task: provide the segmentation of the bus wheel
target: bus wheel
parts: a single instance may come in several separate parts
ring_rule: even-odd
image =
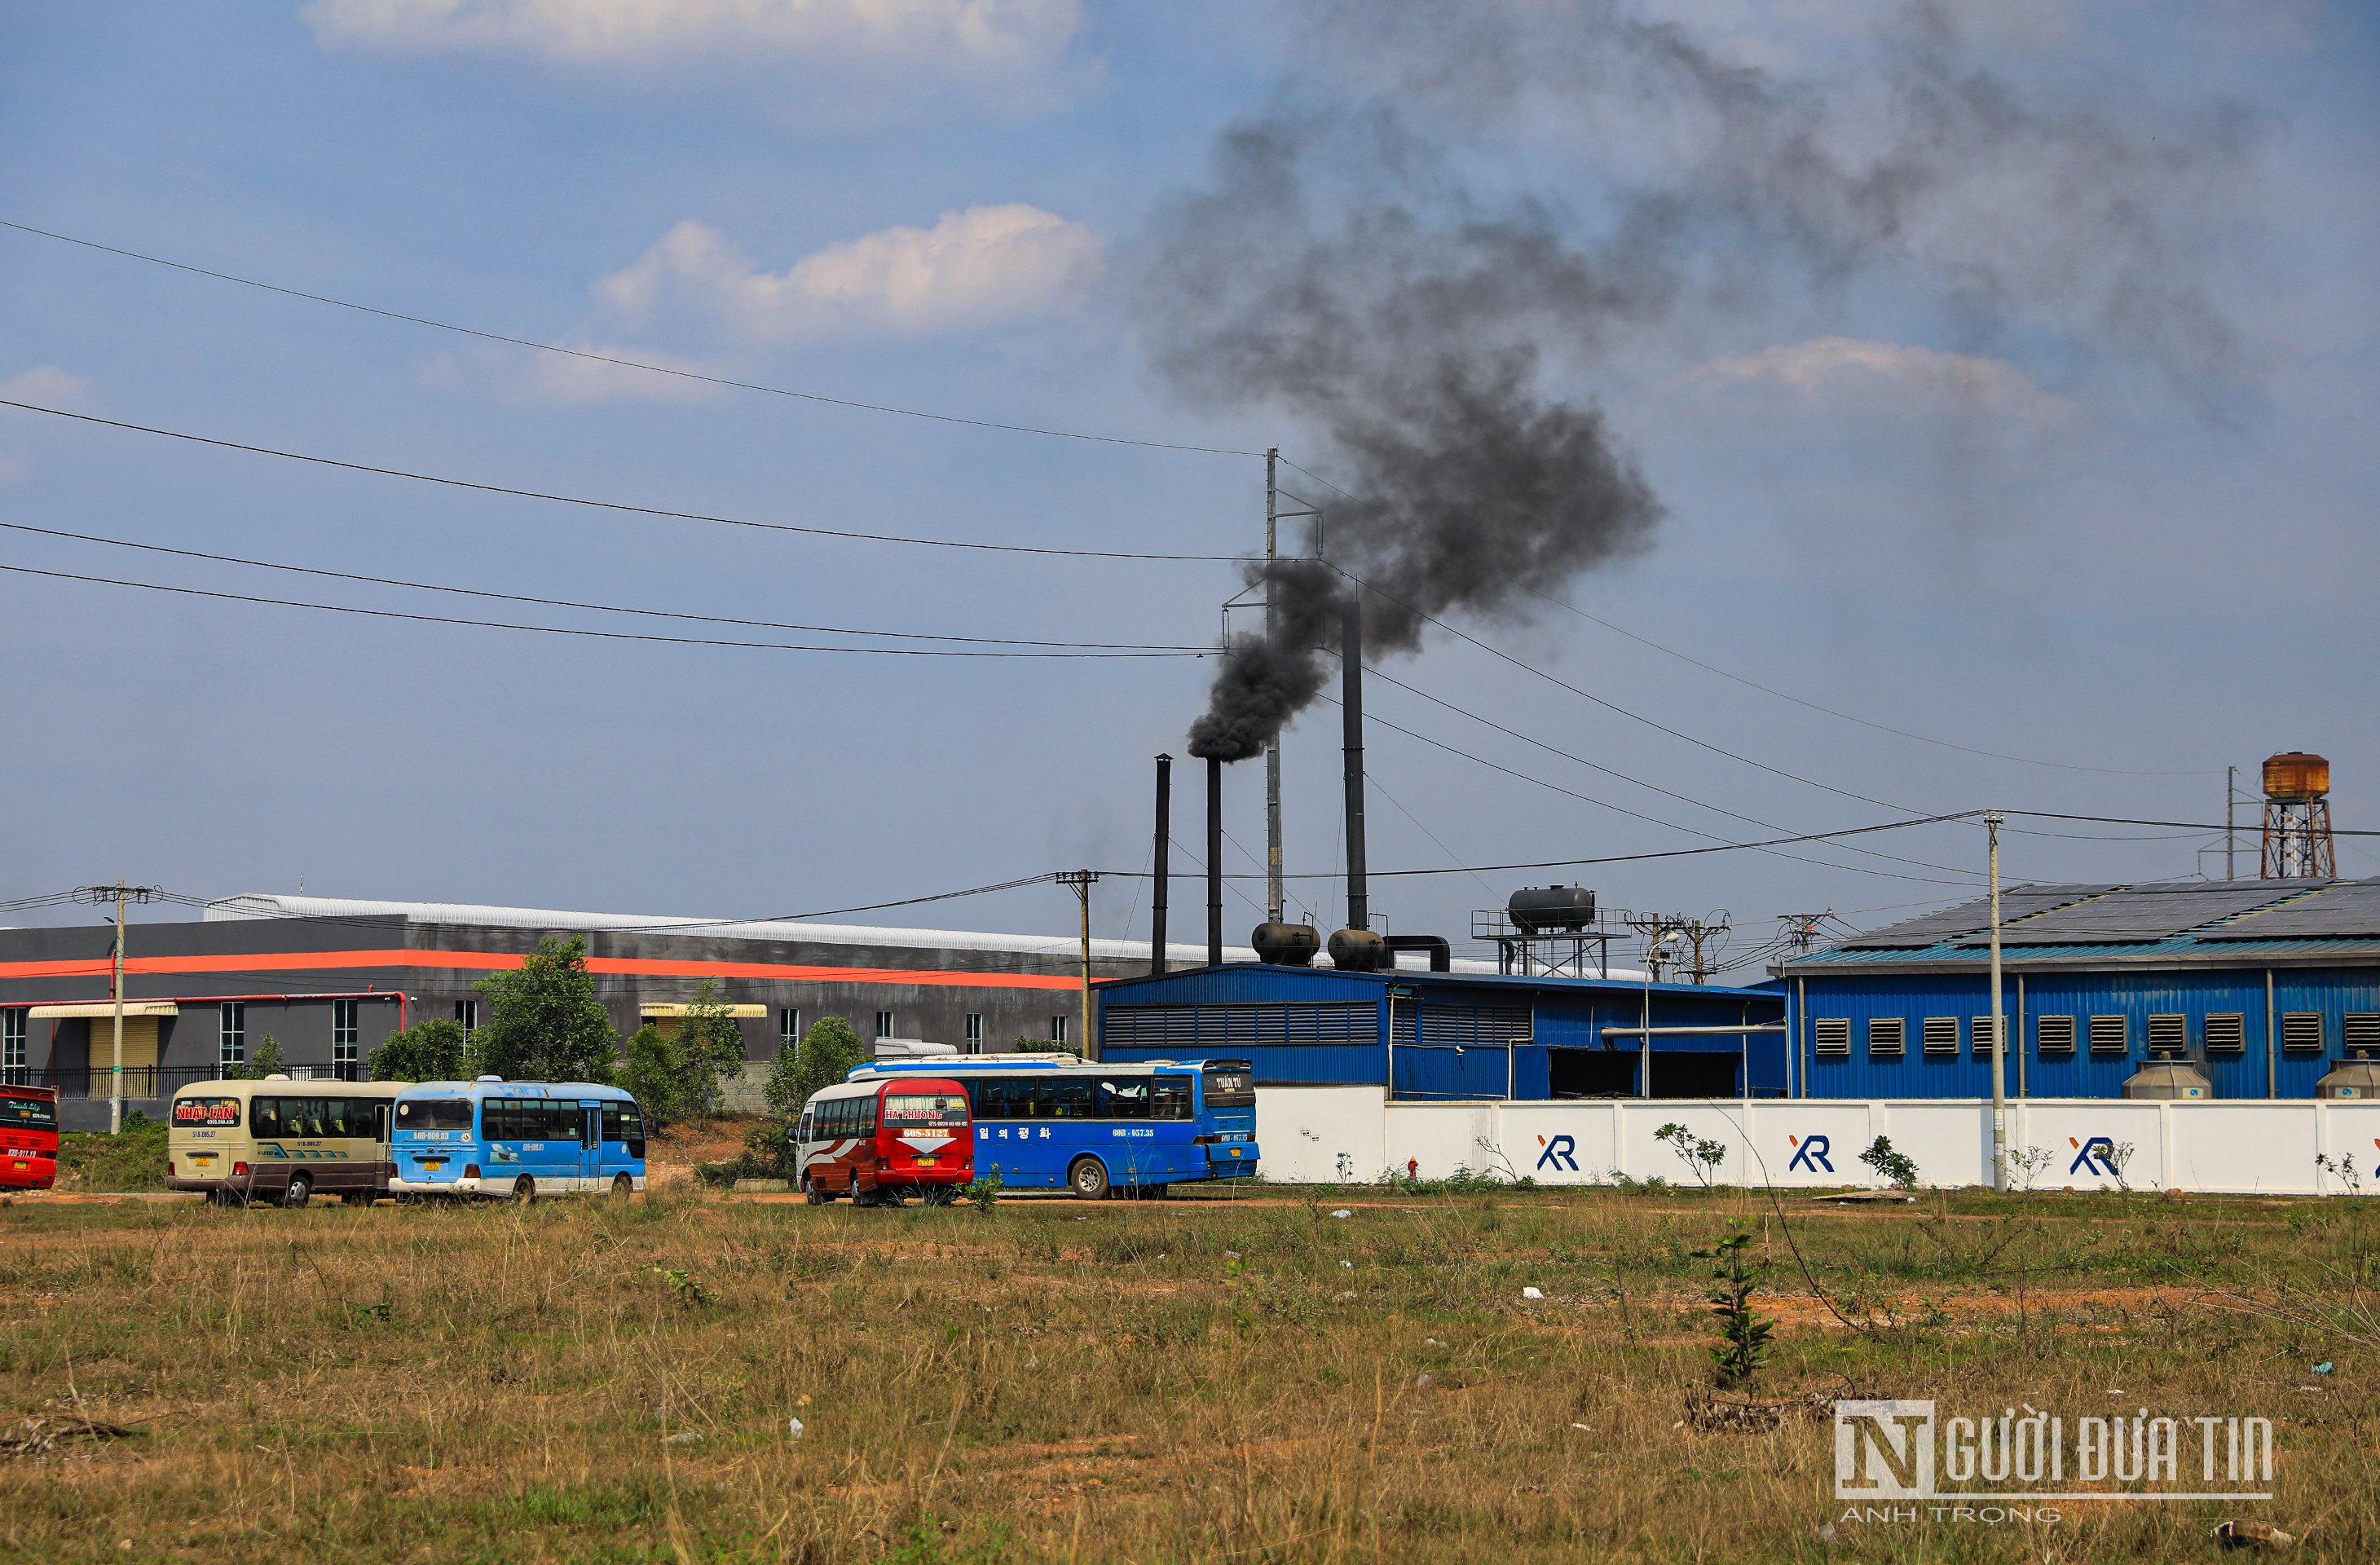
[[[281,1205],[285,1207],[295,1208],[306,1207],[310,1199],[311,1184],[310,1177],[302,1171],[293,1174],[282,1196]]]
[[[533,1179],[525,1174],[516,1178],[511,1192],[511,1198],[516,1204],[523,1206],[532,1205],[536,1198],[536,1190]]]
[[[615,1175],[610,1186],[610,1196],[615,1205],[625,1205],[631,1199],[633,1193],[633,1180],[629,1174],[623,1172]]]
[[[1085,1157],[1076,1160],[1069,1170],[1069,1183],[1077,1197],[1088,1200],[1108,1198],[1111,1190],[1106,1168],[1096,1158]]]
[[[808,1204],[813,1206],[821,1206],[831,1203],[832,1197],[820,1190],[814,1182],[806,1174],[801,1181],[803,1193]]]

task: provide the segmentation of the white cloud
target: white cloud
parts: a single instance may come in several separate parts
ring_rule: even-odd
[[[747,55],[870,56],[1004,70],[1037,65],[1061,54],[1083,24],[1081,0],[310,0],[298,11],[322,45],[419,53],[462,51],[516,54],[575,63],[638,66],[690,57]]]
[[[1830,336],[1713,359],[1679,377],[1677,387],[1710,392],[1763,388],[1842,411],[1892,412],[1994,418],[2049,430],[2077,427],[2085,418],[2077,404],[2045,391],[2019,369],[2000,359],[1847,337]]]
[[[752,341],[782,342],[839,333],[881,331],[914,335],[962,329],[1062,310],[1099,280],[1103,269],[1101,242],[1084,226],[1027,204],[1007,204],[945,212],[931,229],[899,225],[820,249],[781,273],[759,271],[718,231],[691,219],[676,225],[635,263],[598,283],[597,295],[627,321],[643,320],[666,299],[676,297],[716,315],[737,335]]]
[[[22,372],[0,384],[0,398],[78,410],[88,410],[96,405],[96,382],[55,366],[42,366]]]

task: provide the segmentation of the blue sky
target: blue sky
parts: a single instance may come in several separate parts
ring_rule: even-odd
[[[1650,823],[1376,730],[1370,826],[1376,867],[1423,867],[1658,851],[1780,828],[1809,831],[1981,805],[2210,819],[2227,766],[2303,746],[2333,758],[2340,825],[2373,825],[2380,772],[2374,731],[2375,52],[2369,16],[2348,6],[2125,3],[1947,8],[1956,63],[2066,127],[2095,115],[2146,154],[2228,126],[2222,156],[2165,171],[2119,207],[2162,236],[2155,278],[2127,277],[2077,224],[2073,166],[1970,169],[1894,243],[1829,271],[1742,226],[1693,235],[1691,304],[1598,347],[1550,353],[1562,394],[1596,401],[1669,510],[1652,549],[1561,588],[1586,613],[1730,673],[1882,725],[2067,766],[2018,765],[1882,733],[1752,689],[1563,612],[1465,629],[1622,708],[1774,770],[1723,758],[1441,637],[1384,670],[1461,710],[1376,685],[1376,714],[1500,766],[1674,824]],[[1580,94],[1613,7],[1385,9],[1386,26],[1325,5],[1176,7],[943,0],[262,0],[227,6],[0,5],[0,218],[388,309],[773,384],[1004,422],[1285,453],[1344,479],[1308,410],[1258,398],[1187,403],[1150,366],[1145,297],[1152,212],[1208,178],[1217,134],[1249,115],[1394,112],[1485,211],[1529,203],[1584,249],[1608,236],[1618,193],[1685,178],[1702,131],[1623,94]],[[0,574],[10,807],[0,819],[5,895],[123,876],[203,895],[278,889],[739,916],[788,914],[941,892],[1077,864],[1133,871],[1147,861],[1148,757],[1181,746],[1212,666],[1200,661],[970,662],[632,645],[349,618]],[[755,519],[1062,547],[1231,554],[1261,540],[1261,463],[967,429],[578,366],[0,231],[0,396],[345,459]],[[428,489],[0,410],[0,520],[353,572],[688,613],[975,636],[1206,645],[1237,581],[1230,565],[1010,558],[768,535]],[[1981,864],[1980,831],[1961,826],[1876,843],[1927,867],[1846,853],[1733,854],[1580,870],[1613,904],[1733,914],[1749,946],[1779,911],[1833,906],[1865,923],[1956,894]],[[1695,48],[1828,102],[1836,152],[1864,157],[1862,100],[1911,13],[1863,0],[1681,8]],[[484,613],[454,599],[287,576],[0,532],[0,564],[419,612]],[[1286,740],[1292,869],[1337,866],[1337,711],[1318,707]],[[2012,878],[2220,874],[2186,834],[2140,842],[2011,837]],[[1410,879],[1374,889],[1390,928],[1454,931],[1529,875]],[[2108,309],[2181,279],[2232,344],[2212,368]],[[1456,90],[1508,16],[1548,36],[1532,77],[1490,109]],[[919,911],[914,922],[1062,931],[1073,899],[1051,887]],[[1146,891],[1122,880],[1098,893],[1101,932],[1146,928]],[[1232,837],[1261,852],[1257,769],[1231,779]],[[1467,711],[1626,775],[1601,774],[1470,721]],[[1185,779],[1176,836],[1195,848],[1198,791]],[[2341,869],[2380,874],[2380,849],[2348,841]],[[1316,880],[1298,894],[1333,924],[1337,892]]]

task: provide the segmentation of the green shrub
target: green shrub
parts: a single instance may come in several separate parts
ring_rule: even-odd
[[[463,1080],[468,1035],[459,1022],[441,1018],[422,1021],[411,1028],[394,1033],[368,1057],[368,1069],[371,1080],[408,1082]]]

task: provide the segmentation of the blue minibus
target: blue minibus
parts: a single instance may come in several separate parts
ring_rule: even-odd
[[[623,1198],[646,1187],[645,1123],[634,1097],[617,1087],[599,1084],[514,1081],[484,1075],[472,1082],[429,1082],[407,1086],[397,1095],[393,1116],[389,1195],[399,1196],[497,1197],[527,1203],[547,1195],[603,1192]]]
[[[1253,1177],[1257,1171],[1253,1077],[1249,1062],[1234,1060],[1160,1061],[1106,1064],[1061,1054],[1013,1054],[877,1062],[854,1068],[848,1080],[916,1074],[959,1082],[968,1095],[973,1115],[976,1177],[996,1173],[1007,1187],[1064,1189],[1088,1199],[1131,1195],[1162,1196],[1171,1183]]]

